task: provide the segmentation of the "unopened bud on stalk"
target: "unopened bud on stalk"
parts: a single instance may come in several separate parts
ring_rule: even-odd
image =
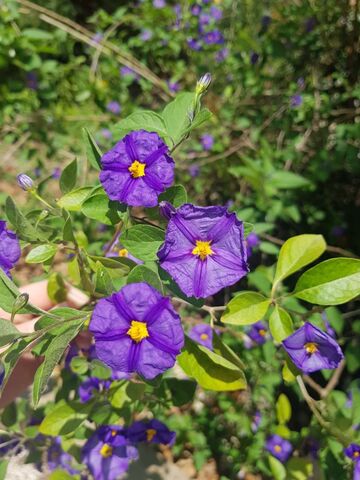
[[[22,173],[17,176],[17,182],[20,187],[25,191],[30,191],[34,189],[34,183],[32,179],[27,175],[23,173]]]
[[[196,94],[199,95],[204,94],[207,90],[211,82],[212,78],[210,73],[206,73],[199,79],[196,85]]]

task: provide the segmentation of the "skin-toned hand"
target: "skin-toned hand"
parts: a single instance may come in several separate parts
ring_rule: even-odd
[[[32,384],[35,373],[42,361],[42,357],[36,357],[30,352],[26,352],[20,358],[13,372],[9,379],[0,399],[0,408],[3,408],[13,401],[16,397],[20,395]],[[55,306],[50,299],[47,292],[47,280],[42,281],[27,285],[19,288],[20,292],[29,294],[29,303],[43,310],[49,310]],[[30,333],[34,331],[34,326],[38,318],[34,318],[32,315],[24,314],[14,316],[14,323],[20,332],[26,333]],[[88,302],[88,298],[83,292],[71,286],[68,291],[66,303],[68,307],[79,308]],[[76,342],[79,348],[89,348],[91,341],[90,333],[84,332],[78,335]],[[0,308],[0,318],[10,319],[11,315]],[[4,347],[0,351],[4,351]]]

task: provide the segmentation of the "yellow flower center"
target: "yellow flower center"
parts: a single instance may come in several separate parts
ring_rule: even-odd
[[[282,451],[282,447],[279,445],[275,445],[274,448],[275,452],[280,453]]]
[[[116,430],[112,430],[111,433],[112,436],[116,436],[117,435],[117,431]]]
[[[155,429],[147,429],[146,432],[147,438],[147,442],[151,442],[155,435],[157,433]]]
[[[353,458],[357,458],[360,457],[360,452],[359,451],[355,451],[353,454]]]
[[[128,169],[130,172],[133,178],[137,178],[145,176],[145,170],[146,164],[142,163],[138,162],[140,161],[135,160]]]
[[[213,254],[214,253],[211,248],[210,243],[212,242],[208,241],[203,241],[197,240],[196,243],[196,247],[192,250],[192,254],[195,255],[199,256],[201,260],[205,260],[208,256]]]
[[[105,443],[101,448],[100,451],[101,456],[105,458],[112,456],[113,450],[113,449],[110,445]]]
[[[133,320],[129,329],[127,333],[131,338],[133,340],[138,343],[142,341],[144,338],[149,337],[149,333],[148,332],[146,323]]]
[[[311,354],[310,355],[315,353],[318,351],[317,344],[312,342],[311,342],[304,344],[304,347],[307,353]]]
[[[122,249],[120,249],[118,253],[119,257],[127,257],[128,255],[128,250],[124,248]]]
[[[262,329],[261,330],[260,328],[259,333],[261,336],[265,336],[266,334],[266,330]]]
[[[200,335],[201,340],[207,340],[209,338],[208,334],[204,333]]]

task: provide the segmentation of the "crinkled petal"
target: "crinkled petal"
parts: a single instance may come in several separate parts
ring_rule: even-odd
[[[105,334],[110,331],[112,334],[122,332],[129,329],[129,317],[126,311],[121,312],[114,302],[114,297],[107,297],[109,298],[100,299],[94,309],[90,323],[89,330],[94,334]]]
[[[95,335],[95,346],[96,356],[103,362],[107,365],[115,370],[119,370],[123,372],[129,373],[129,355],[130,349],[133,343],[129,335],[125,335],[123,338],[113,341],[97,339]]]
[[[147,379],[152,379],[175,365],[176,356],[158,349],[145,339],[142,341],[139,359],[138,358],[137,372],[142,376]]]

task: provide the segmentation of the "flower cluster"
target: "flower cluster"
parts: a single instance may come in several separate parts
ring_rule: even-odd
[[[217,23],[222,20],[223,13],[221,8],[215,5],[207,6],[203,4],[194,3],[191,8],[191,13],[193,18],[197,18],[198,37],[190,36],[187,40],[188,46],[193,50],[197,51],[202,50],[205,45],[214,45],[218,46],[223,45],[225,41],[222,32],[217,27]],[[228,48],[223,48],[215,54],[215,59],[220,62],[228,56]]]

